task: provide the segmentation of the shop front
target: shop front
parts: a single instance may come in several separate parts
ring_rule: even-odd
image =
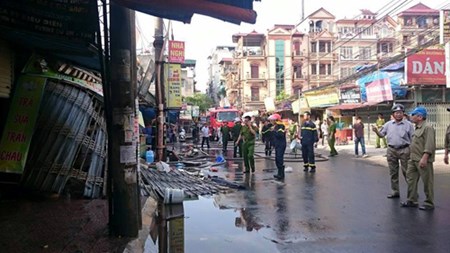
[[[334,87],[315,91],[305,92],[305,97],[307,101],[309,107],[311,111],[311,116],[313,120],[320,119],[321,123],[326,116],[327,116],[326,112],[326,108],[340,104],[339,103],[339,97],[337,88]]]

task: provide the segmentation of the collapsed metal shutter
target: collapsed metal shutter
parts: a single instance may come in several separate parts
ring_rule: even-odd
[[[71,194],[81,195],[88,198],[98,198],[103,196],[106,174],[105,174],[107,150],[107,140],[106,123],[104,117],[103,102],[88,90],[81,89],[63,81],[49,80],[46,87],[30,149],[22,182],[25,187],[45,192],[53,192],[61,194],[66,187],[70,188]]]
[[[0,98],[9,98],[10,96],[12,84],[13,76],[13,55],[12,50],[11,50],[6,42],[2,40],[0,40]]]

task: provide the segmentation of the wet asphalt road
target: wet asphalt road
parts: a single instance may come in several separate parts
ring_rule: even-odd
[[[361,158],[357,159],[347,154],[341,155],[317,164],[316,174],[302,172],[302,163],[285,163],[293,168],[293,172],[287,173],[284,183],[272,180],[274,161],[263,159],[256,159],[257,173],[247,175],[242,173],[242,165],[240,161],[229,161],[226,167],[220,168],[218,173],[232,181],[244,183],[249,190],[231,193],[184,203],[185,221],[184,227],[185,239],[185,252],[347,252],[450,252],[450,172],[435,172],[435,197],[436,209],[430,212],[400,207],[400,201],[406,199],[406,183],[401,179],[401,199],[387,200],[386,196],[390,191],[389,184],[388,169]],[[419,188],[420,201],[423,201],[423,190]]]

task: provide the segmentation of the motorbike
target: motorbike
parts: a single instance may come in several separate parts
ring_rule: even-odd
[[[179,134],[179,138],[180,142],[184,142],[186,139],[186,133],[184,129],[185,128],[182,128]]]

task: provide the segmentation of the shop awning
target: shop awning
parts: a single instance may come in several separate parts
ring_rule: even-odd
[[[377,105],[380,103],[378,102],[366,102],[364,103],[353,103],[341,104],[327,108],[327,109],[332,110],[353,110],[372,106]]]
[[[194,13],[205,15],[218,19],[237,24],[244,22],[253,24],[256,23],[256,13],[253,9],[253,0],[113,0],[117,3],[131,9],[159,17],[180,21],[189,24]]]
[[[360,108],[364,106],[362,103],[349,103],[347,104],[342,104],[336,105],[328,108],[326,109],[333,110],[353,110],[357,108]]]

